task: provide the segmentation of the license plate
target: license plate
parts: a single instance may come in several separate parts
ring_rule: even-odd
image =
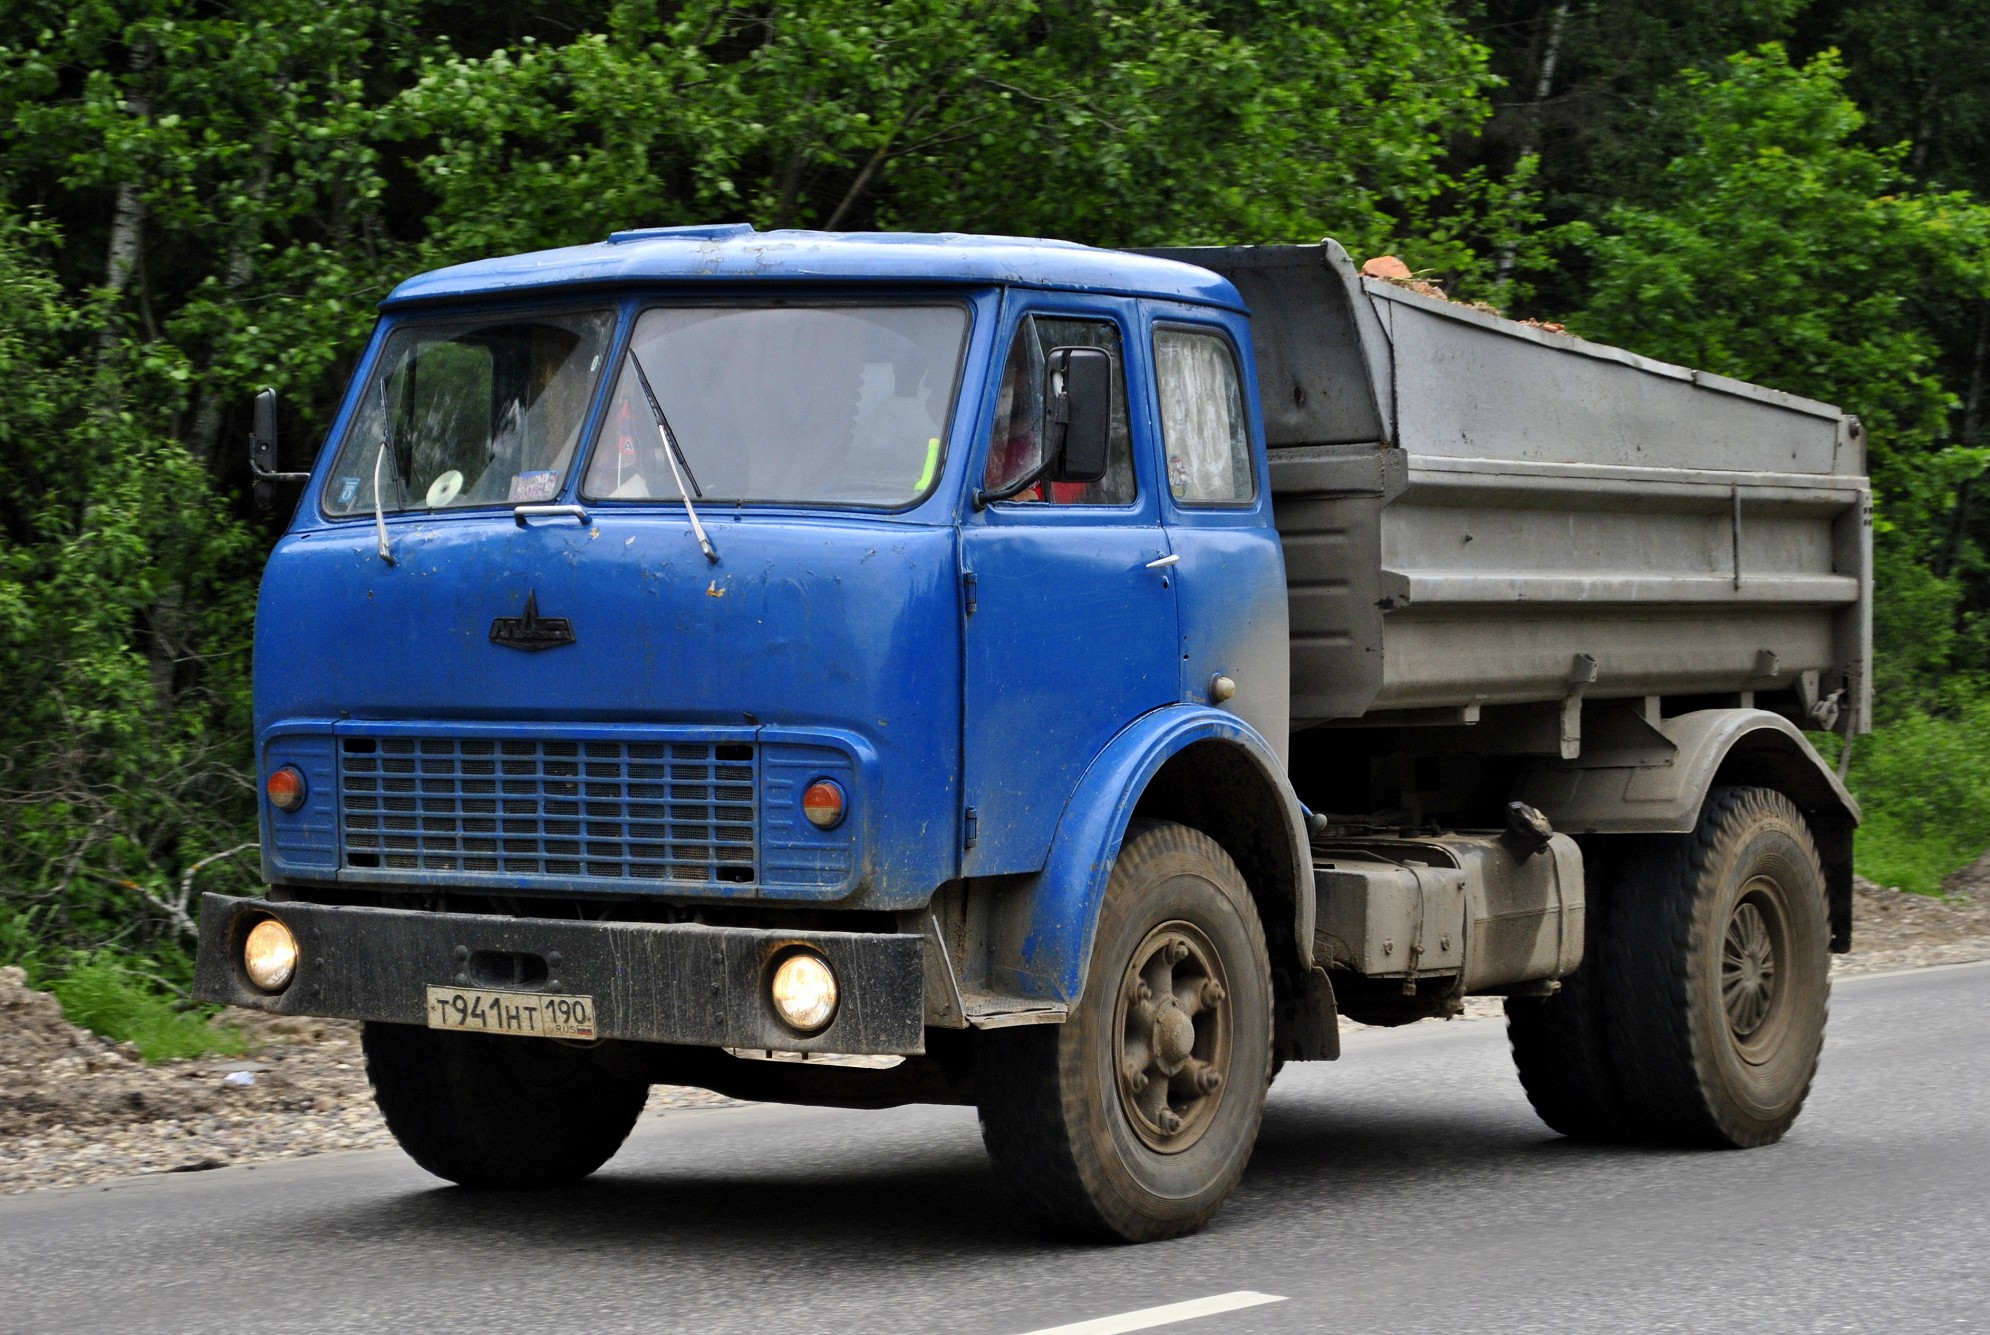
[[[432,1029],[587,1040],[596,1038],[595,1012],[592,997],[428,986],[426,1024]]]

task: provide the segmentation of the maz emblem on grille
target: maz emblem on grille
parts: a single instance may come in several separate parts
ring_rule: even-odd
[[[533,652],[575,643],[576,639],[569,619],[561,617],[540,617],[536,604],[536,591],[529,592],[522,617],[496,617],[492,623],[489,637],[491,642],[504,647]]]

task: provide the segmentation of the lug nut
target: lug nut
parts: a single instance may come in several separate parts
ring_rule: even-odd
[[[1214,1092],[1221,1086],[1223,1079],[1221,1073],[1210,1067],[1206,1067],[1197,1073],[1195,1080],[1196,1087],[1202,1094],[1209,1094]]]
[[[1170,1108],[1162,1108],[1157,1119],[1158,1124],[1165,1133],[1172,1134],[1178,1131],[1182,1125],[1181,1118]]]
[[[1168,947],[1168,958],[1170,962],[1177,964],[1186,959],[1190,952],[1187,943],[1177,940]]]
[[[1150,1081],[1144,1071],[1130,1059],[1125,1062],[1124,1071],[1125,1079],[1132,1090],[1136,1093],[1144,1091]]]
[[[1200,999],[1204,1008],[1211,1008],[1225,1000],[1228,994],[1220,983],[1213,979],[1208,979],[1203,982],[1200,989]]]

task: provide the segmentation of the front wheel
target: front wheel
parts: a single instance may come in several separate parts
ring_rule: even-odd
[[[368,1023],[362,1031],[367,1073],[388,1128],[411,1158],[427,1171],[468,1188],[536,1189],[570,1185],[595,1171],[621,1147],[645,1104],[648,1086],[613,1075],[596,1064],[591,1053],[550,1040],[439,1032],[412,1026]]]
[[[1037,1216],[1058,1232],[1107,1240],[1150,1241],[1191,1232],[1211,1219],[1238,1183],[1253,1148],[1271,1075],[1272,983],[1263,929],[1243,878],[1222,848],[1200,832],[1176,824],[1141,821],[1130,829],[1108,883],[1084,993],[1064,1024],[984,1033],[976,1060],[977,1095],[985,1143],[999,1170]]]

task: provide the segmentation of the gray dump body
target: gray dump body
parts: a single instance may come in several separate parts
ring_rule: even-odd
[[[1480,706],[1563,700],[1578,686],[1590,699],[1793,691],[1806,700],[1840,691],[1837,727],[1863,731],[1868,716],[1871,594],[1870,509],[1861,426],[1834,407],[1521,324],[1360,276],[1338,244],[1160,251],[1230,277],[1251,307],[1276,511],[1290,583],[1292,727],[1335,722],[1471,722]]]

